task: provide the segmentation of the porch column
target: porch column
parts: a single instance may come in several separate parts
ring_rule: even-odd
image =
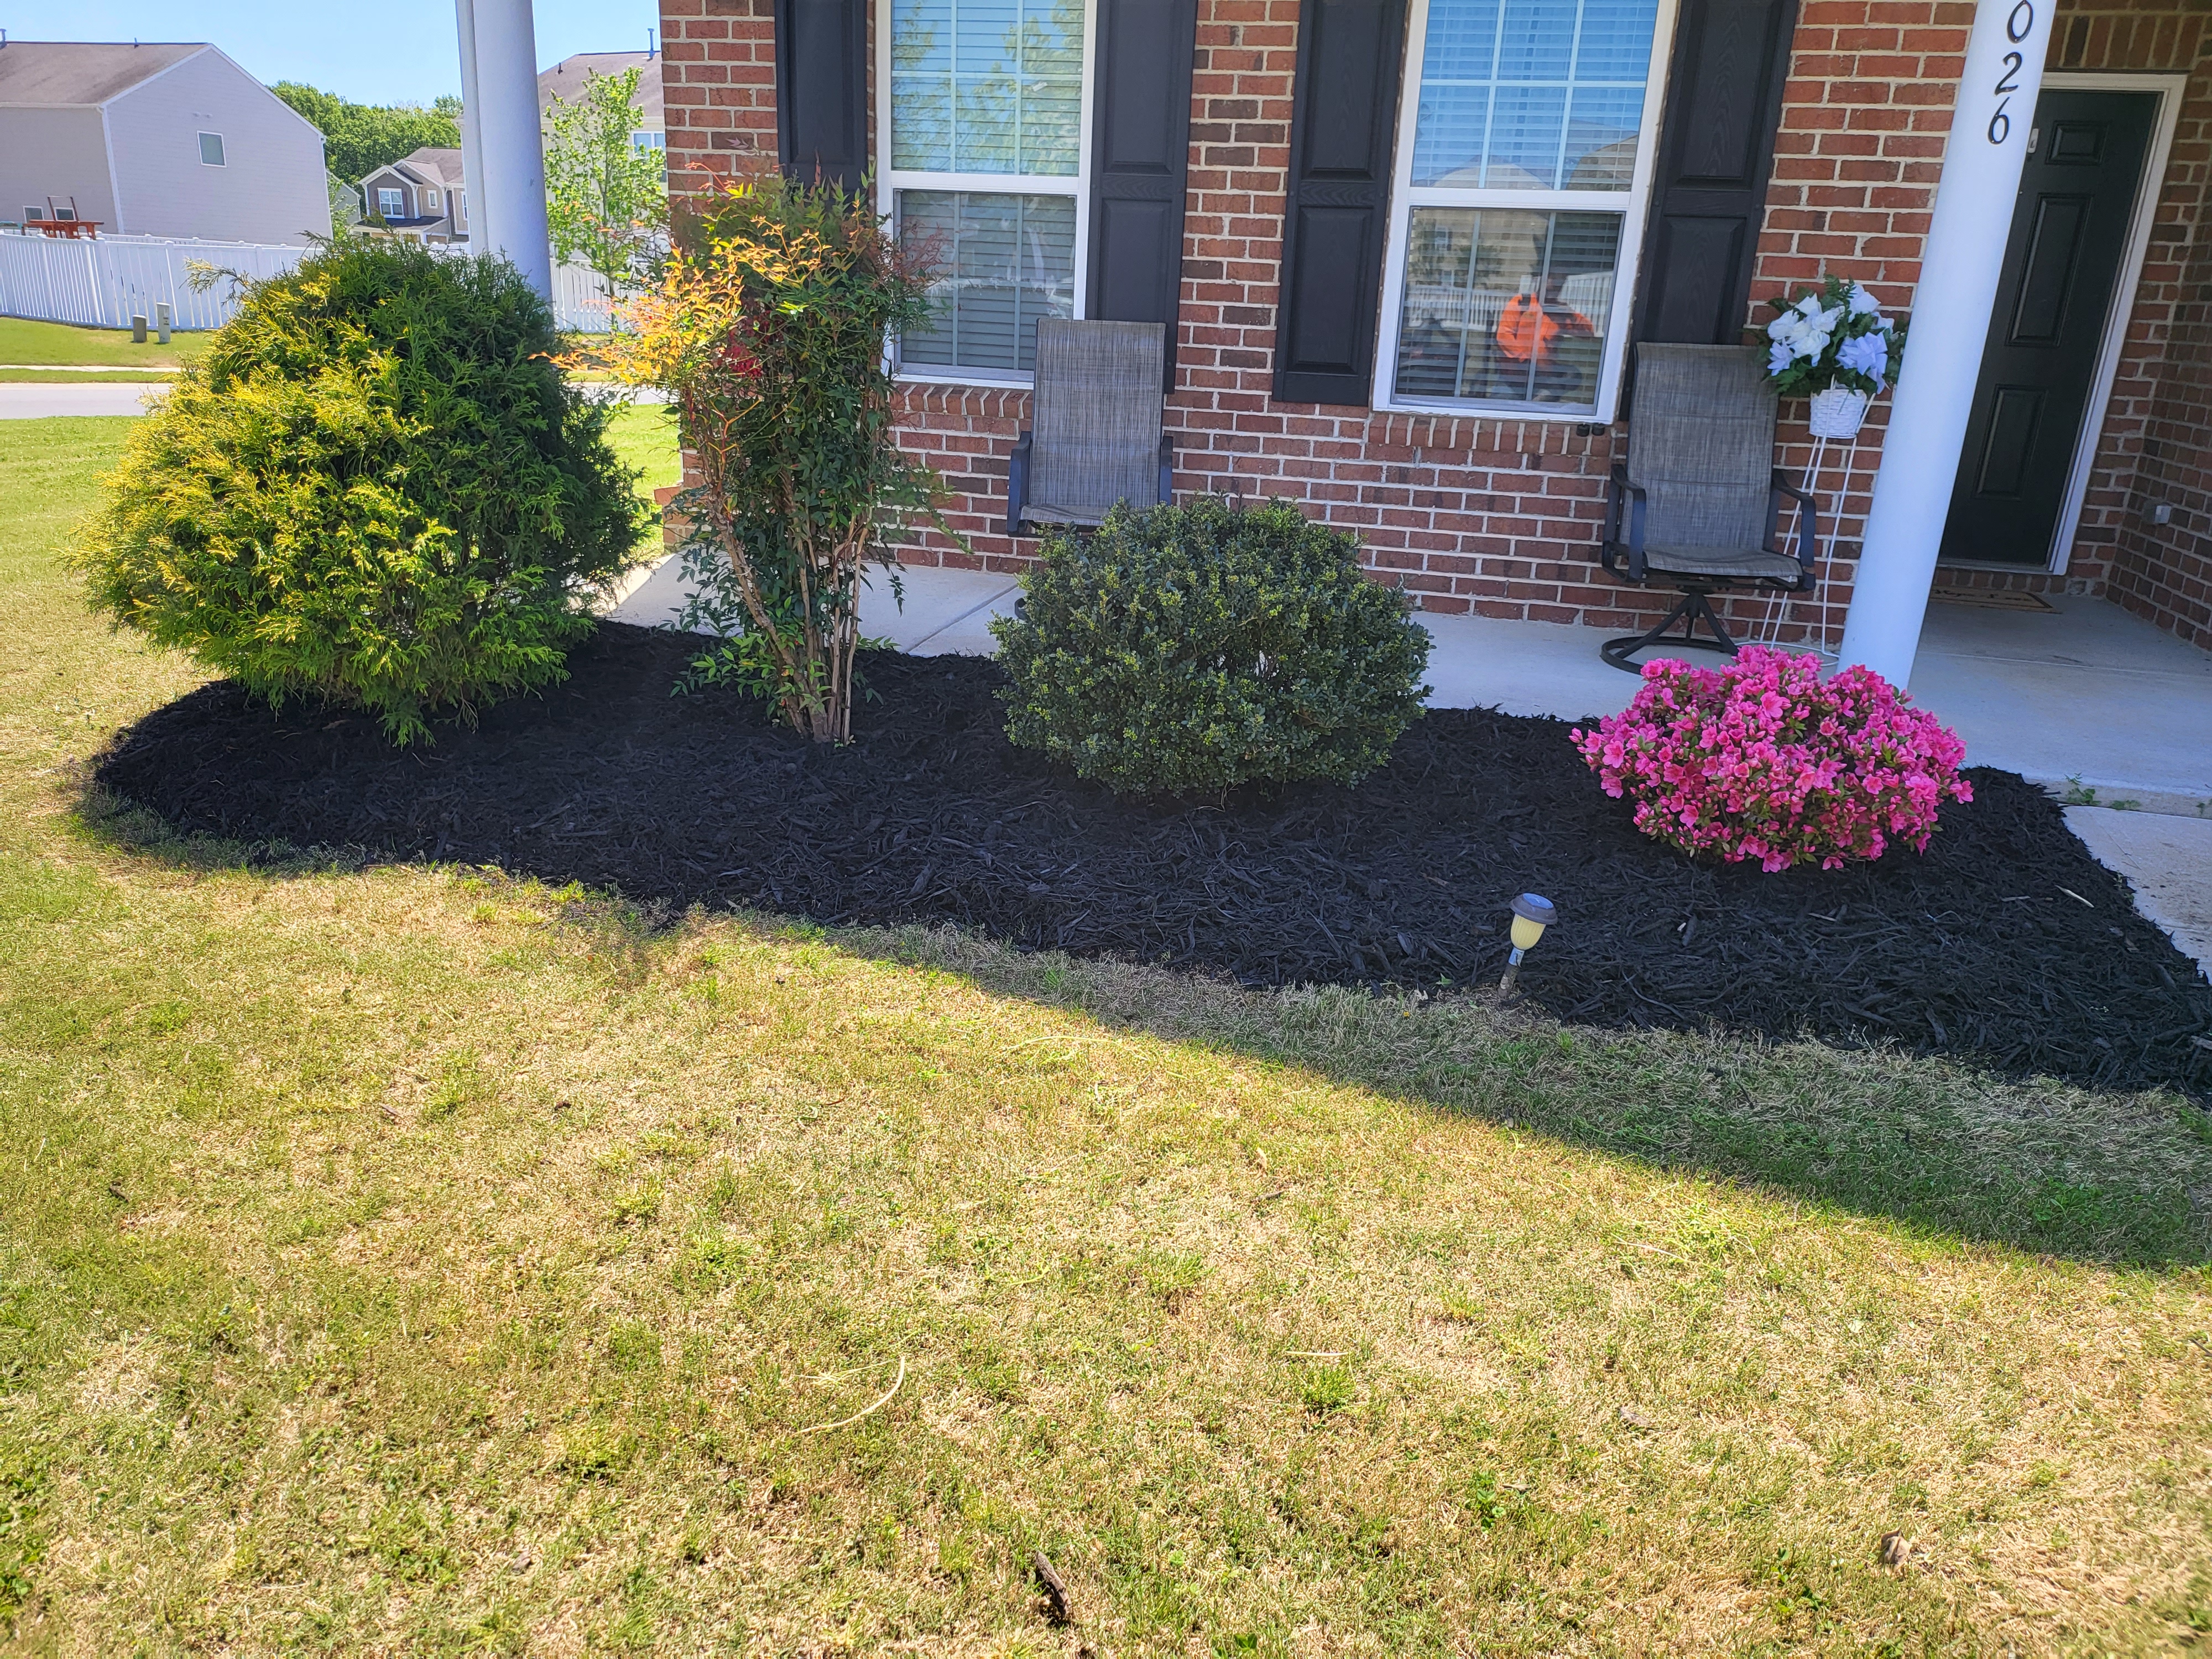
[[[483,161],[479,122],[480,98],[476,61],[474,0],[455,0],[457,17],[462,96],[461,132],[462,136],[465,222],[471,252],[482,252],[488,242],[483,211]]]
[[[1978,0],[1912,303],[1909,340],[1886,434],[1845,626],[1839,666],[1863,663],[1899,686],[1907,683],[1914,660],[1993,309],[2034,113],[2056,0]]]
[[[462,58],[465,82],[473,69],[477,143],[482,174],[479,198],[471,201],[471,249],[505,256],[542,296],[551,299],[551,278],[532,0],[457,0],[457,19],[464,27]]]

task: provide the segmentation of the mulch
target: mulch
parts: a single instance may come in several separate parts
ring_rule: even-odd
[[[2212,987],[2069,832],[2056,804],[2014,775],[1974,769],[1975,801],[1948,809],[1932,846],[1836,872],[1694,863],[1639,835],[1570,747],[1566,723],[1480,711],[1433,711],[1403,736],[1389,767],[1358,787],[1236,792],[1224,802],[1131,803],[1064,775],[1006,742],[990,662],[872,654],[851,745],[817,749],[776,726],[767,705],[721,691],[672,696],[687,647],[674,635],[610,623],[574,656],[566,684],[488,711],[477,729],[441,728],[434,745],[393,750],[366,715],[295,705],[275,714],[228,682],[204,686],[123,732],[98,763],[98,781],[185,832],[292,848],[362,848],[377,859],[452,860],[616,890],[634,902],[769,908],[837,924],[960,923],[1019,946],[1160,962],[1261,985],[1322,981],[1431,988],[1494,983],[1504,961],[1508,900],[1525,890],[1552,897],[1561,917],[1523,969],[1522,994],[1562,1019],[1604,1025],[1713,1029],[1965,1055],[2009,1073],[2047,1073],[2108,1089],[2169,1084],[2212,1097]]]

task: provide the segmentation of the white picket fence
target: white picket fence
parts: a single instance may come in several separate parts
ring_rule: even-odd
[[[228,320],[235,307],[231,284],[224,281],[196,294],[189,284],[188,262],[203,262],[257,280],[289,270],[308,250],[301,246],[118,235],[76,240],[0,230],[0,315],[108,328],[128,328],[134,315],[154,320],[158,302],[170,305],[173,325],[180,330],[212,329]],[[605,332],[610,327],[609,307],[598,276],[578,266],[562,264],[555,272],[555,309],[560,327],[580,332]],[[432,244],[438,252],[466,258],[466,247]]]

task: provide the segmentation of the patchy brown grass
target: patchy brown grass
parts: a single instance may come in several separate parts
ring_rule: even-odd
[[[1022,957],[951,933],[827,933],[767,917],[659,917],[477,871],[361,868],[321,855],[254,869],[84,797],[74,767],[117,725],[192,678],[94,629],[7,518],[0,457],[0,1599],[22,1650],[1149,1653],[2185,1652],[2212,1619],[2212,1286],[2203,1267],[2212,1159],[2201,1119],[2169,1096],[2115,1100],[1872,1054],[1561,1029],[1477,1001],[1395,1003],[1334,991],[1255,995],[1136,967]],[[1070,1587],[1074,1627],[1049,1624],[1030,1561],[1042,1549]]]

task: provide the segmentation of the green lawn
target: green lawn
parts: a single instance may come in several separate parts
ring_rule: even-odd
[[[131,331],[87,328],[0,316],[0,381],[125,380],[135,374],[146,379],[167,379],[167,373],[202,353],[213,335],[204,332],[173,333],[171,345],[159,345],[150,335],[146,344],[133,344]],[[103,374],[83,372],[87,365],[129,372]]]
[[[655,489],[675,485],[680,482],[680,465],[672,423],[665,406],[629,405],[617,410],[611,428],[611,440],[622,462],[642,473],[640,489],[649,497]]]
[[[87,796],[84,764],[115,730],[198,678],[88,621],[52,556],[123,422],[14,422],[0,451],[0,1613],[25,1652],[529,1651],[1013,1654],[2183,1654],[2212,1623],[2212,1126],[2170,1095],[2115,1097],[1883,1055],[1560,1027],[1484,1003],[1244,992],[1140,968],[1019,955],[949,933],[827,932],[764,916],[657,916],[482,872],[299,857],[258,869]],[[1029,1562],[1043,1549],[1070,1587],[1077,1627],[1048,1623]]]

